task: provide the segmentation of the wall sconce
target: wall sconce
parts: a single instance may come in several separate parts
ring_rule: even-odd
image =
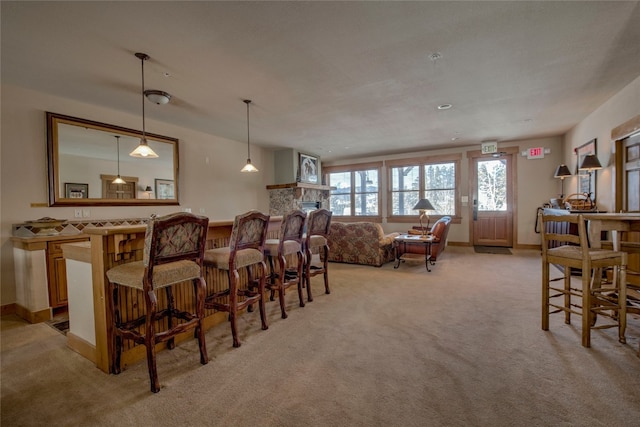
[[[566,165],[564,164],[560,164],[562,165],[559,165],[554,175],[554,178],[560,178],[561,182],[561,190],[560,199],[564,199],[564,180],[567,176],[571,176],[572,175],[570,171]]]

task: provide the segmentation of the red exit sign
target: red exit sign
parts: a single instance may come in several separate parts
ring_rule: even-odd
[[[536,147],[532,148],[529,148],[527,154],[527,158],[530,159],[534,159],[543,158],[544,156],[544,148],[542,147]]]

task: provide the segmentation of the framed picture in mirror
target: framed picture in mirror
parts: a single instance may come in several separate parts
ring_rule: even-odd
[[[88,184],[78,183],[65,183],[65,192],[66,198],[75,199],[84,199],[88,198]]]
[[[157,199],[175,199],[175,189],[173,180],[161,179],[155,179],[155,191]]]

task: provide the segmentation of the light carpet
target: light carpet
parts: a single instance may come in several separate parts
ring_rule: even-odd
[[[449,247],[428,274],[422,263],[404,263],[396,271],[391,262],[380,268],[330,263],[331,295],[323,294],[320,275],[312,280],[316,299],[300,309],[295,289],[287,294],[289,319],[281,319],[277,301],[267,303],[270,329],[261,332],[258,312],[241,314],[239,324],[242,347],[233,349],[228,324],[217,325],[206,333],[210,362],[205,366],[200,365],[195,339],[181,343],[172,351],[159,352],[158,368],[162,391],[150,394],[145,361],[135,364],[116,376],[103,374],[87,360],[67,348],[65,337],[44,324],[29,325],[11,315],[2,318],[1,421],[3,426],[59,425],[80,426],[108,425],[275,426],[637,426],[640,419],[640,360],[637,356],[640,320],[630,319],[626,345],[618,343],[616,329],[592,331],[592,348],[583,348],[580,343],[580,319],[577,315],[573,325],[565,325],[561,315],[552,316],[550,332],[540,330],[540,251],[514,250],[511,256],[474,254],[473,248]]]

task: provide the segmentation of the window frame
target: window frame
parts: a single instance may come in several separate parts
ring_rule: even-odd
[[[327,166],[323,167],[322,173],[327,183],[331,186],[330,173],[342,173],[349,172],[351,175],[351,188],[350,195],[351,215],[337,215],[334,211],[332,218],[342,221],[368,221],[381,223],[383,218],[382,211],[383,204],[382,201],[382,175],[383,161],[373,162],[332,166]],[[356,194],[367,194],[365,193],[356,193],[355,176],[355,172],[377,169],[377,206],[378,215],[355,215],[355,209],[356,205],[355,200]],[[332,195],[330,189],[330,200]]]
[[[392,168],[406,167],[413,166],[418,167],[419,179],[419,198],[424,198],[426,190],[425,185],[424,166],[446,163],[453,163],[455,172],[454,195],[455,200],[454,207],[455,215],[450,215],[453,222],[459,222],[461,219],[461,191],[460,187],[461,177],[461,166],[462,154],[452,154],[450,155],[444,155],[428,156],[416,158],[409,158],[385,161],[385,165],[387,170],[387,222],[392,223],[411,223],[416,222],[419,215],[417,211],[413,214],[409,215],[393,215],[393,195],[398,191],[393,191],[392,172]],[[428,216],[435,221],[446,215],[433,213]]]

